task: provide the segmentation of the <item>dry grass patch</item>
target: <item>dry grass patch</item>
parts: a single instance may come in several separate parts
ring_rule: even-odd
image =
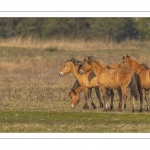
[[[27,38],[18,37],[6,39],[0,39],[0,46],[7,47],[18,47],[32,49],[47,49],[52,48],[56,50],[62,50],[81,51],[90,51],[97,50],[116,49],[135,49],[133,50],[142,49],[140,48],[148,49],[150,45],[150,43],[149,42],[145,42],[133,40],[128,40],[118,43],[113,41],[109,43],[105,41],[95,40],[91,40],[87,41],[83,39],[70,40],[68,39],[63,38],[58,40],[59,39],[53,39],[41,40],[34,38],[32,36]]]

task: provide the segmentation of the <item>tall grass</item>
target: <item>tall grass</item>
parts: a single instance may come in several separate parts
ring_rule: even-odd
[[[85,41],[87,40],[81,39],[71,40],[63,38],[64,39],[53,39],[41,40],[34,38],[31,36],[32,37],[25,38],[25,39],[21,37],[15,37],[7,39],[0,39],[0,46],[7,47],[17,47],[35,49],[44,49],[52,47],[58,49],[58,50],[62,50],[81,51],[90,51],[97,50],[116,49],[135,49],[135,50],[143,48],[144,49],[145,49],[149,48],[150,44],[150,42],[145,42],[134,40],[127,40],[119,43],[113,42],[108,43],[108,42],[97,40],[91,40]]]

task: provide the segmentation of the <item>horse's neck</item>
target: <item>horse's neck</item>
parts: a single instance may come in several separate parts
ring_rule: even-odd
[[[132,71],[133,69],[136,73],[140,73],[144,68],[144,66],[143,66],[137,62],[136,61],[132,61],[131,65]]]
[[[96,76],[100,74],[100,71],[101,73],[104,69],[104,65],[103,67],[100,63],[96,62],[93,62],[92,65],[93,71],[96,75]]]
[[[79,86],[75,89],[76,93],[80,93],[82,89],[82,88],[83,87]]]
[[[76,66],[73,64],[71,64],[71,71],[77,78],[78,80],[79,78],[77,77],[81,76],[80,75],[78,71],[78,66]]]

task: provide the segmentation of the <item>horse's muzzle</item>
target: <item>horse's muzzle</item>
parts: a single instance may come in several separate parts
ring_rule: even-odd
[[[73,109],[77,107],[73,105],[69,105],[71,106],[71,109]]]
[[[64,75],[60,72],[59,75],[61,77]]]

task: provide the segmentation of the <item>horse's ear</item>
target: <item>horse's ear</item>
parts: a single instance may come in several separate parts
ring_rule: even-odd
[[[69,60],[65,59],[65,63]]]
[[[130,57],[127,51],[126,56],[126,57]]]
[[[125,53],[122,59],[125,59],[126,57]]]

